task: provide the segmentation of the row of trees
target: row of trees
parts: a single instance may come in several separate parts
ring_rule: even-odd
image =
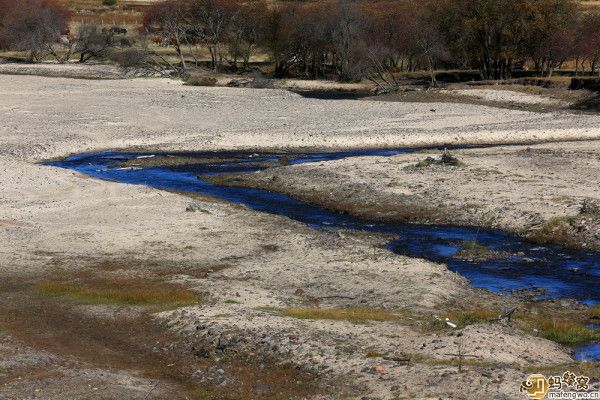
[[[572,0],[386,0],[372,1],[350,0],[327,0],[315,2],[287,2],[279,6],[268,7],[264,0],[170,0],[155,5],[146,15],[145,25],[149,32],[159,36],[163,42],[174,46],[181,58],[181,68],[186,69],[184,48],[189,48],[188,56],[199,42],[210,50],[212,67],[218,71],[225,64],[236,67],[241,59],[246,66],[253,50],[260,49],[268,53],[275,66],[275,72],[280,75],[293,74],[313,78],[333,74],[343,80],[367,76],[388,81],[394,77],[387,72],[399,70],[429,69],[433,73],[437,64],[461,68],[475,67],[479,69],[483,79],[500,79],[510,77],[515,69],[530,66],[541,75],[549,76],[567,60],[576,60],[577,70],[587,65],[595,74],[600,58],[600,13],[582,12]]]
[[[508,79],[517,68],[533,68],[538,74],[549,76],[567,60],[574,60],[577,72],[588,68],[593,73],[597,72],[600,59],[600,13],[583,12],[572,0],[353,0],[289,1],[270,6],[265,0],[167,0],[155,4],[146,11],[142,32],[146,44],[138,49],[135,58],[145,61],[154,56],[153,65],[165,65],[181,74],[186,73],[192,63],[200,65],[205,48],[210,55],[210,66],[215,70],[247,68],[253,53],[266,54],[275,67],[275,74],[300,76],[311,78],[334,76],[344,81],[366,77],[383,86],[397,85],[393,72],[428,69],[435,85],[435,69],[439,66],[458,68],[478,68],[483,79]],[[82,26],[73,34],[67,34],[69,11],[51,0],[0,0],[0,47],[30,52],[33,61],[50,54],[63,61],[78,53],[81,60],[106,57],[109,49],[118,46],[113,34],[92,26]],[[176,63],[150,50],[152,43],[172,47],[179,58]]]
[[[75,34],[71,34],[69,27],[70,11],[62,5],[51,0],[0,0],[0,48],[28,52],[30,61],[40,61],[50,56],[61,62],[66,62],[76,54],[81,62],[85,62],[95,58],[100,59],[107,58],[116,47],[125,42],[118,41],[114,31],[103,29],[93,24],[83,24],[78,26]]]
[[[199,60],[195,52],[199,43],[208,48],[211,58],[211,66],[217,71],[227,66],[238,68],[238,63],[247,66],[253,51],[259,49],[269,55],[277,75],[299,75],[310,78],[322,77],[331,74],[345,80],[362,77],[369,71],[382,78],[389,68],[415,68],[421,64],[433,69],[437,60],[442,58],[446,52],[441,35],[434,27],[431,15],[423,12],[424,8],[408,1],[374,1],[328,0],[316,2],[289,2],[270,8],[264,0],[168,0],[156,4],[146,13],[144,24],[148,34],[158,37],[160,43],[173,46],[180,58],[180,68],[187,69],[186,57]]]

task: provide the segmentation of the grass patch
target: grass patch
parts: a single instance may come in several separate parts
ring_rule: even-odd
[[[567,319],[553,317],[546,314],[541,314],[517,313],[513,316],[513,320],[518,328],[531,334],[532,332],[539,336],[563,345],[572,346],[583,344],[600,339],[600,334],[594,330],[586,327],[584,319],[578,317],[571,320]],[[460,311],[450,311],[444,315],[451,321],[456,324],[461,328],[473,324],[490,322],[500,316],[502,312],[491,309],[476,309],[478,310]],[[589,313],[600,312],[600,307],[595,311],[590,309]],[[441,320],[439,324],[441,328],[444,325]]]
[[[384,357],[384,354],[380,352],[372,350],[366,353],[366,357],[369,358],[380,358]]]
[[[520,315],[517,319],[519,327],[526,331],[537,330],[538,335],[552,341],[565,345],[573,346],[589,342],[600,339],[600,335],[594,330],[586,327],[584,323],[564,320],[559,320],[542,316],[532,315]]]
[[[481,323],[489,322],[491,320],[500,316],[501,312],[493,310],[487,309],[479,309],[481,310],[465,311],[456,311],[447,313],[447,318],[452,322],[456,324],[460,327]]]
[[[76,302],[91,304],[117,304],[140,305],[157,305],[173,307],[178,307],[192,304],[199,301],[199,297],[195,294],[178,285],[161,282],[156,282],[133,279],[115,278],[111,279],[91,279],[85,282],[67,282],[55,280],[48,280],[35,285],[33,289],[35,293],[50,297],[61,297]]]
[[[529,237],[532,241],[543,244],[557,244],[569,247],[574,246],[572,222],[573,223],[576,217],[565,216],[563,217],[555,217],[551,218],[532,234]]]
[[[414,168],[426,168],[433,165],[441,165],[457,167],[462,168],[466,167],[466,164],[448,153],[444,153],[440,156],[432,156],[428,157],[424,160],[419,161],[418,163],[414,165]]]
[[[322,320],[351,321],[349,322],[362,323],[370,321],[390,321],[398,319],[398,315],[382,310],[367,308],[328,309],[314,308],[298,308],[292,307],[290,308],[259,308],[259,310],[273,313],[288,317],[301,319]]]
[[[480,244],[474,240],[467,240],[460,243],[461,251],[456,254],[456,257],[464,260],[468,260],[479,261],[479,262],[488,260],[506,258],[509,254],[505,252],[496,251]]]
[[[262,355],[248,358],[236,353],[231,359],[220,358],[219,365],[226,373],[213,378],[216,362],[210,353],[208,358],[197,356],[191,349],[188,341],[145,312],[112,317],[90,314],[76,304],[57,297],[39,296],[24,287],[22,282],[0,282],[0,325],[3,331],[29,346],[54,353],[73,361],[73,368],[77,368],[80,362],[89,363],[94,366],[114,370],[131,371],[136,376],[142,376],[160,382],[148,398],[191,399],[266,399],[311,398],[323,392],[318,375],[297,367],[283,367],[274,360]],[[32,381],[39,378],[36,368],[10,371],[13,376]],[[269,385],[272,389],[263,396],[257,396],[255,388],[258,383]],[[211,341],[198,340],[194,344],[199,350],[215,348]],[[195,379],[192,374],[199,370],[207,380]],[[79,386],[74,387],[66,383],[66,391],[81,390]],[[46,367],[43,378],[49,379]],[[120,391],[115,398],[124,398]]]
[[[590,318],[595,319],[600,319],[600,304],[599,304],[587,310],[587,314],[588,314]]]

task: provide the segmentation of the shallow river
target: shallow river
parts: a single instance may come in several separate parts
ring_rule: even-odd
[[[600,254],[595,252],[566,250],[556,246],[541,246],[530,243],[517,236],[502,231],[475,227],[465,227],[442,225],[424,225],[374,222],[332,212],[320,207],[301,202],[284,195],[257,189],[225,187],[214,185],[201,179],[202,175],[242,172],[253,172],[267,167],[269,163],[276,165],[283,159],[286,164],[326,161],[356,156],[385,156],[416,151],[421,149],[394,149],[390,150],[365,150],[313,153],[288,153],[261,155],[245,152],[169,153],[167,154],[204,158],[208,161],[187,165],[167,167],[127,168],[119,167],[123,161],[139,158],[148,158],[148,154],[105,152],[72,156],[64,160],[47,164],[78,171],[102,179],[135,184],[142,184],[161,189],[189,191],[215,196],[244,205],[256,210],[285,216],[305,223],[316,229],[339,228],[392,234],[397,238],[388,242],[387,247],[396,253],[413,257],[418,257],[447,264],[450,269],[468,278],[473,286],[503,293],[518,291],[532,291],[540,298],[574,298],[588,305],[600,304]],[[500,258],[475,262],[456,257],[465,241],[474,241],[490,249],[511,255]],[[575,357],[581,360],[600,360],[600,344],[590,344],[576,349]],[[165,157],[168,155],[157,153],[149,157]]]

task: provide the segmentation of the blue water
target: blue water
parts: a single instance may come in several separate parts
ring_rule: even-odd
[[[580,250],[567,250],[557,246],[542,246],[532,244],[517,236],[498,230],[471,227],[375,222],[333,212],[320,207],[301,202],[285,195],[257,189],[218,186],[202,180],[200,176],[227,173],[252,172],[265,168],[264,162],[277,162],[283,158],[290,164],[325,161],[357,156],[384,156],[412,152],[419,149],[394,149],[390,150],[365,150],[311,153],[295,153],[260,155],[246,152],[186,153],[181,154],[210,158],[218,157],[229,159],[224,161],[172,167],[134,169],[119,168],[119,162],[145,155],[130,153],[105,152],[72,156],[62,161],[47,163],[51,165],[71,169],[102,179],[135,184],[142,184],[161,189],[196,192],[243,204],[255,210],[281,215],[303,222],[316,229],[340,228],[390,234],[396,237],[387,244],[388,248],[396,253],[447,264],[450,269],[468,278],[473,286],[501,293],[509,293],[515,291],[535,291],[538,298],[574,298],[587,305],[600,304],[600,253]],[[456,257],[463,241],[474,241],[493,250],[510,253],[509,257],[478,262],[464,260]],[[593,344],[579,349],[576,355],[582,359],[593,358],[600,361],[600,345]],[[157,154],[158,158],[167,154]]]

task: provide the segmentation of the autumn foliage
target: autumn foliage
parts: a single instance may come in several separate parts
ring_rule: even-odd
[[[206,50],[210,57],[209,66],[216,71],[248,69],[253,54],[269,60],[275,76],[292,76],[306,78],[334,78],[342,80],[371,79],[389,86],[397,85],[396,73],[402,71],[429,70],[432,85],[436,84],[435,71],[440,68],[478,69],[482,79],[506,79],[514,76],[516,72],[528,69],[539,75],[550,76],[567,62],[574,62],[577,75],[585,71],[598,72],[600,59],[600,14],[583,10],[572,0],[357,0],[282,1],[274,3],[266,0],[167,0],[156,3],[147,9],[140,32],[145,46],[130,50],[129,54],[155,56],[154,63],[183,74],[193,65],[198,66],[205,63]],[[69,47],[60,54],[81,53],[80,60],[105,57],[115,46],[115,39],[96,27],[86,27],[71,35],[61,35],[67,28],[69,12],[53,0],[0,0],[0,48],[30,52],[32,61],[50,54],[58,58],[57,46]],[[178,56],[175,63],[171,57],[158,58],[164,53],[147,51],[158,47],[171,47]],[[118,43],[132,44],[131,40],[120,37]]]
[[[10,49],[29,52],[32,60],[42,58],[45,53],[53,51],[51,46],[60,41],[61,33],[68,29],[69,13],[68,9],[52,0],[0,0],[0,46]]]

